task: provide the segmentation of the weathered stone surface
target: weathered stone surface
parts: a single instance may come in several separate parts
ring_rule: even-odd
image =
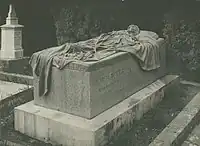
[[[31,71],[27,70],[30,69],[29,61],[29,57],[22,57],[24,58],[16,59],[0,59],[0,71],[11,73],[26,74],[27,74]]]
[[[30,86],[22,84],[18,84],[10,82],[0,81],[0,118],[4,116],[4,115],[8,115],[9,112],[14,109],[15,106],[18,106],[29,101],[33,100],[33,88]]]
[[[97,62],[72,63],[64,69],[60,70],[54,67],[53,66],[50,91],[48,95],[44,97],[39,97],[39,88],[38,79],[35,75],[33,83],[35,88],[34,93],[34,100],[36,105],[42,106],[48,108],[53,109],[83,117],[88,118],[92,118],[125,99],[132,94],[143,88],[157,79],[165,75],[165,67],[166,69],[165,60],[165,45],[164,40],[160,49],[161,53],[161,67],[157,70],[146,72],[148,71],[142,71],[136,59],[128,53],[123,52],[115,54],[107,58]]]
[[[183,146],[189,146],[189,144],[192,146],[199,146],[200,144],[200,126],[199,121],[198,119],[198,124],[194,129],[189,135],[187,139],[186,139],[182,145]],[[194,108],[191,107],[190,110],[188,107],[187,111],[190,112],[195,113],[195,110],[197,113],[198,109],[199,104],[198,106],[197,104],[199,103],[196,101],[196,107],[193,102],[193,104]],[[199,117],[200,116],[196,117],[199,118]]]
[[[3,25],[5,26],[1,26],[2,30],[2,47],[0,52],[1,58],[8,59],[22,58],[23,56],[22,42],[21,37],[22,39],[21,25],[11,26]]]
[[[33,102],[30,102],[15,108],[15,129],[20,132],[27,135],[38,139],[42,141],[48,141],[60,144],[63,144],[63,146],[104,146],[112,139],[117,137],[122,134],[126,131],[131,128],[133,121],[136,119],[136,115],[140,115],[140,117],[152,107],[151,105],[156,106],[151,102],[156,101],[155,98],[160,98],[160,102],[164,95],[163,90],[174,82],[178,79],[178,76],[170,75],[161,79],[160,79],[132,95],[126,99],[95,117],[91,119],[84,118],[65,113],[35,105]],[[146,101],[151,103],[146,105]]]
[[[25,89],[27,89],[27,85],[17,84],[10,82],[8,82],[0,81],[0,98],[1,96],[0,100],[2,100],[8,97],[9,96],[13,95]]]
[[[24,75],[20,74],[13,73],[3,72],[0,71],[0,80],[10,82],[22,84],[31,85],[33,84],[33,76]]]
[[[183,141],[185,142],[181,145],[184,146],[199,146],[193,143],[188,141]]]

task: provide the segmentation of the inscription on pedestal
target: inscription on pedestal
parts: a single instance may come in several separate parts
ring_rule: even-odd
[[[132,72],[132,68],[120,68],[114,71],[109,73],[110,74],[100,76],[98,80],[96,80],[96,84],[99,85],[97,89],[98,94],[104,94],[108,93],[119,92],[125,88],[127,87],[128,83],[126,82],[128,78],[127,78]]]
[[[6,48],[6,44],[7,46],[6,41],[5,42],[2,38],[6,38],[7,33],[6,35],[5,30],[1,30],[1,51],[2,49],[2,48]]]
[[[16,49],[21,49],[22,43],[21,45],[22,39],[22,34],[21,30],[15,30],[14,34],[14,38],[15,44],[14,42],[15,48]]]
[[[127,69],[121,68],[117,70],[113,72],[112,72],[107,75],[100,76],[98,80],[97,79],[97,83],[100,83],[105,81],[106,80],[111,79],[115,79],[121,76],[125,76],[131,72],[132,72],[132,69],[130,68],[125,68]]]
[[[8,59],[15,59],[22,58],[23,56],[22,39],[22,31],[23,25],[19,25],[18,23],[18,19],[16,15],[15,10],[12,4],[9,7],[9,11],[8,16],[6,19],[6,24],[1,26],[2,33],[1,42],[2,42],[1,51],[0,57],[3,58]]]

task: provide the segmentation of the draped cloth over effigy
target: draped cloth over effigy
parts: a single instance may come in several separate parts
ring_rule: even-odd
[[[60,46],[49,48],[33,54],[30,60],[30,63],[33,69],[33,71],[39,78],[39,96],[43,96],[47,94],[49,90],[51,77],[51,72],[52,66],[55,66],[61,70],[67,65],[72,62],[77,61],[85,61],[83,62],[92,61],[98,61],[111,55],[118,52],[128,52],[135,56],[139,61],[140,66],[143,70],[148,71],[156,69],[160,67],[160,60],[158,40],[159,38],[157,34],[153,32],[147,31],[141,31],[136,34],[127,29],[127,30],[114,31],[102,34],[98,37],[84,41],[82,41],[75,43],[66,43]],[[138,26],[132,25],[134,28]]]

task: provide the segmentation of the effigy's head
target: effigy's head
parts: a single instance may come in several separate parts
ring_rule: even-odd
[[[139,34],[140,32],[140,30],[138,26],[136,25],[129,25],[127,29],[128,33],[129,33],[135,36]]]

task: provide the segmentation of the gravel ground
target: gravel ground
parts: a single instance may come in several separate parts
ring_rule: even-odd
[[[200,89],[200,87],[197,87],[189,85],[183,85],[181,84],[180,86],[175,88],[169,92],[160,104],[155,108],[146,113],[141,120],[137,121],[135,121],[134,126],[134,128],[126,133],[116,140],[114,140],[107,146],[148,146],[148,145],[170,122],[170,121],[174,119],[178,114],[192,98]],[[1,133],[1,138],[26,145],[41,146],[50,146],[50,144],[45,144],[26,136],[22,135],[17,132],[14,131],[12,127],[13,127],[13,113],[4,119],[1,119],[0,129]],[[1,145],[6,146],[6,144]]]

